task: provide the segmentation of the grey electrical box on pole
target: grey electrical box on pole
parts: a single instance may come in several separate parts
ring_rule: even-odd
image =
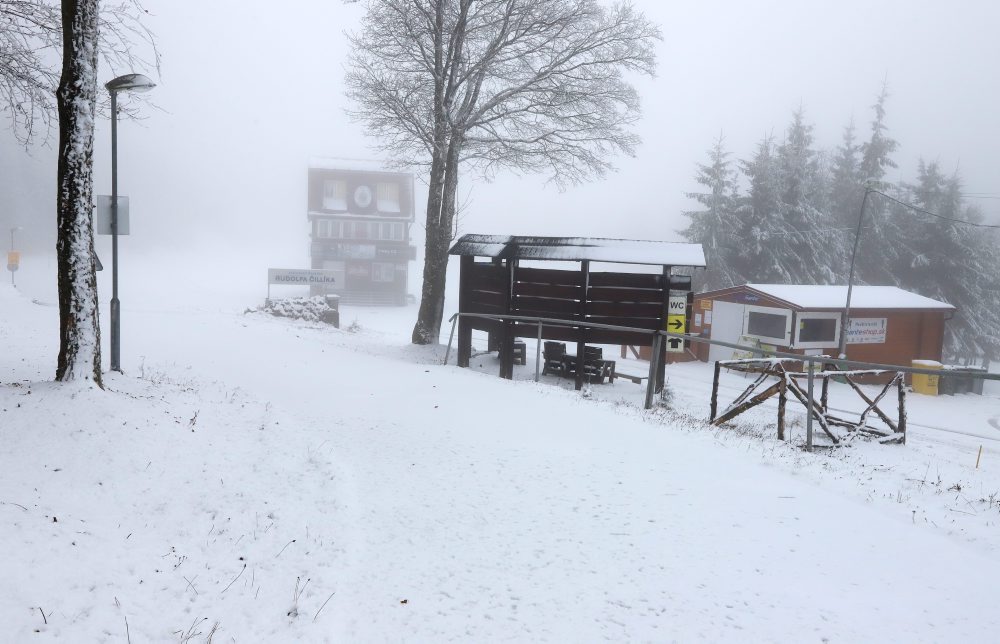
[[[103,235],[112,235],[112,230],[111,222],[112,220],[112,197],[107,195],[99,195],[95,197],[95,206],[96,234]],[[117,202],[118,204],[117,215],[118,235],[129,235],[129,200],[128,196],[118,196]]]

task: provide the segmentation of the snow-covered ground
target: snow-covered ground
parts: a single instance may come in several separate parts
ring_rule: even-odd
[[[162,288],[123,297],[123,374],[108,374],[104,391],[53,383],[58,322],[50,292],[18,292],[4,284],[0,292],[0,537],[5,552],[0,607],[5,641],[547,641],[822,641],[993,642],[1000,627],[1000,396],[910,397],[910,435],[906,447],[857,442],[845,450],[802,452],[803,417],[791,413],[792,440],[781,444],[773,435],[774,408],[761,407],[735,428],[706,427],[711,368],[700,363],[671,366],[671,407],[642,412],[643,388],[624,379],[580,393],[555,377],[533,383],[533,349],[512,382],[498,379],[496,355],[480,355],[468,371],[441,364],[444,347],[418,348],[407,343],[415,309],[343,309],[343,329],[241,312],[260,303],[238,293],[216,299],[178,298]],[[735,397],[748,381],[727,373],[722,396]],[[835,385],[832,404],[849,409],[854,402]],[[643,362],[618,367],[636,374]]]

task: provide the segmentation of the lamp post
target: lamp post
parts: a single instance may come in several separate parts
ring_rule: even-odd
[[[23,229],[20,226],[10,227],[10,250],[12,254],[15,250],[15,232]],[[14,270],[11,270],[11,282],[12,286],[15,286]]]
[[[112,250],[112,295],[110,312],[111,316],[111,354],[110,363],[112,371],[121,371],[120,362],[120,302],[118,296],[118,271],[117,267],[118,247],[117,137],[117,94],[121,91],[145,92],[156,86],[149,78],[140,74],[127,74],[109,81],[105,86],[110,95],[111,105],[112,175],[111,216]]]
[[[865,190],[860,209],[855,239],[851,259],[845,307],[841,319],[840,338],[838,356],[841,360],[846,359],[846,344],[849,321],[851,301],[855,271],[856,260],[866,203],[871,192],[876,189],[875,181],[869,180],[864,183]]]

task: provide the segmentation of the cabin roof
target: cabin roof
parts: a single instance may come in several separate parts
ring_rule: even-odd
[[[703,249],[700,244],[673,242],[580,237],[554,237],[465,234],[450,249],[449,254],[454,255],[487,257],[499,259],[511,259],[565,261],[586,261],[629,264],[704,267],[706,263]]]
[[[749,283],[741,286],[696,294],[697,298],[716,297],[721,294],[742,291],[756,292],[787,303],[793,308],[800,310],[842,310],[846,305],[847,285],[779,284],[767,284]],[[851,309],[894,310],[923,310],[954,311],[955,307],[946,303],[892,286],[855,285],[852,290]]]

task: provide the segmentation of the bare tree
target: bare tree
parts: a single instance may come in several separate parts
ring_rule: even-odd
[[[379,147],[398,164],[429,168],[425,255],[421,304],[412,339],[417,344],[437,343],[443,315],[448,247],[452,239],[459,170],[463,162],[488,179],[504,168],[546,173],[559,185],[574,183],[612,170],[611,157],[618,153],[633,154],[639,140],[630,128],[639,116],[639,97],[625,77],[628,72],[653,75],[659,30],[628,2],[606,7],[596,0],[368,0],[362,31],[351,36],[353,50],[347,80],[348,93],[356,105],[350,114],[364,125]]]
[[[25,143],[48,134],[56,112],[55,91],[59,81],[59,63],[62,44],[60,3],[49,0],[0,0],[0,112],[5,112],[18,139]],[[120,0],[100,3],[99,26],[99,49],[101,57],[110,69],[148,70],[159,67],[159,55],[154,38],[142,20],[148,13],[138,0]]]

